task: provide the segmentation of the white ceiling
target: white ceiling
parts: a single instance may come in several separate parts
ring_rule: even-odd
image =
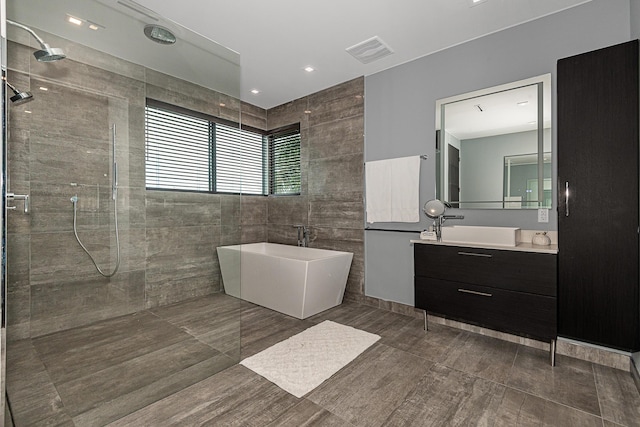
[[[366,76],[473,39],[590,1],[586,0],[482,0],[474,6],[471,0],[181,0],[7,0],[7,17],[47,32],[231,95],[257,106],[268,109],[360,76]],[[344,50],[378,35],[395,53],[365,65]],[[150,42],[142,36],[142,28],[153,21],[161,23],[177,33],[178,42],[171,48]],[[105,29],[96,32],[71,26],[66,20],[67,13],[104,25]],[[240,54],[241,73],[237,75],[237,54],[229,54],[208,41],[214,41]],[[311,74],[303,70],[308,65],[316,68]],[[149,14],[139,13],[145,7],[151,10]],[[250,92],[253,88],[261,91],[256,96]],[[168,19],[158,19],[152,11]],[[72,60],[74,51],[67,53]]]
[[[204,36],[241,54],[241,99],[264,108],[273,107],[363,75],[369,75],[458,44],[590,1],[580,0],[485,0],[471,7],[472,0],[252,0],[135,0],[140,4]],[[393,54],[367,65],[361,63],[348,54],[344,49],[377,35],[394,50]],[[317,70],[309,74],[302,69],[308,65]],[[262,92],[254,96],[250,91],[255,88]]]

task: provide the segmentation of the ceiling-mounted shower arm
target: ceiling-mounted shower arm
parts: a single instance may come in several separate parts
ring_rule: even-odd
[[[6,23],[20,28],[26,31],[32,35],[38,42],[42,50],[37,50],[34,55],[38,61],[43,62],[50,62],[60,60],[66,57],[63,50],[59,48],[52,48],[30,28],[27,26],[9,19],[6,19]]]
[[[5,19],[7,23],[18,27],[23,29],[28,32],[37,40],[41,47],[42,48],[44,49],[49,47],[49,45],[44,42],[42,38],[41,38],[30,28],[20,23],[13,21],[9,19]]]

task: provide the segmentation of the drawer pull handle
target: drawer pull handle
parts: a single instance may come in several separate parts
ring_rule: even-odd
[[[486,297],[492,297],[492,294],[488,293],[475,291],[471,290],[463,289],[459,288],[458,291],[459,292],[471,294]]]
[[[475,253],[469,252],[458,252],[458,255],[469,256],[483,257],[487,258],[491,258],[493,256],[490,254]]]

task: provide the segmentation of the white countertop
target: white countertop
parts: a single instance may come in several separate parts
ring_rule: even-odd
[[[446,242],[441,242],[417,239],[418,240],[410,240],[411,243],[449,246],[466,247],[502,250],[527,252],[557,254],[558,252],[558,244],[553,244],[545,246],[539,245],[534,245],[529,242],[520,242],[515,246],[507,246],[487,245]]]

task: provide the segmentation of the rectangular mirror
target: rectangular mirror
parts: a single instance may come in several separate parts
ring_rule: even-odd
[[[436,101],[436,198],[447,201],[454,207],[469,209],[526,209],[551,208],[552,201],[551,178],[551,78],[549,74],[443,99]]]

